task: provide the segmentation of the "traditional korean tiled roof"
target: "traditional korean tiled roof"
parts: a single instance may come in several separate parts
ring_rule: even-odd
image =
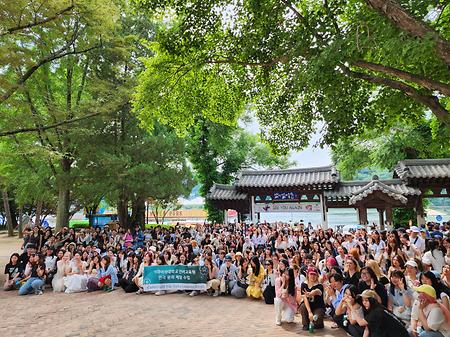
[[[207,199],[212,200],[245,200],[247,199],[247,195],[246,193],[238,192],[235,187],[236,186],[230,185],[218,184],[214,184],[207,196]]]
[[[406,196],[398,189],[394,187],[388,185],[384,183],[376,178],[373,179],[373,180],[361,188],[354,192],[352,196],[349,200],[349,204],[352,205],[364,199],[375,192],[378,191],[391,197],[392,198],[397,200],[404,204],[406,204],[408,200]]]
[[[397,165],[394,170],[395,172],[394,176],[398,176],[400,178],[404,180],[411,179],[429,179],[450,178],[450,158],[446,158],[442,159],[416,159],[399,161]]]
[[[328,201],[345,201],[349,199],[353,196],[357,194],[360,190],[367,186],[371,182],[363,181],[343,181],[333,190],[325,191],[325,196]],[[381,180],[380,182],[394,190],[399,193],[405,196],[420,195],[421,191],[418,189],[413,187],[407,186],[403,180],[399,179],[392,179],[390,180]]]
[[[333,188],[335,184],[339,182],[339,174],[334,166],[328,166],[324,167],[299,169],[276,170],[256,171],[241,171],[236,179],[235,184],[238,189],[243,188],[277,188],[296,187],[308,187],[323,189],[329,189]]]

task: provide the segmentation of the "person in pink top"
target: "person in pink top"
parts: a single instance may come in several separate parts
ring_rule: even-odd
[[[294,320],[294,316],[297,308],[297,305],[295,295],[296,294],[295,283],[294,270],[291,268],[289,268],[289,262],[286,260],[281,260],[279,264],[278,269],[277,276],[275,282],[275,290],[276,296],[274,300],[275,312],[275,321],[277,325],[281,325],[281,322],[284,321],[291,324]]]
[[[126,233],[124,234],[123,239],[125,248],[130,248],[128,247],[132,246],[133,241],[133,237],[131,233],[131,229],[128,229]]]

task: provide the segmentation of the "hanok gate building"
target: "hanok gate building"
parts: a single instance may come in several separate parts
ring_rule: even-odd
[[[450,158],[440,159],[406,160],[400,161],[394,169],[393,178],[388,180],[381,180],[375,175],[371,181],[341,181],[339,173],[334,166],[280,170],[252,171],[240,171],[237,177],[232,185],[215,184],[211,189],[207,197],[215,207],[224,210],[232,209],[237,211],[239,220],[246,218],[254,222],[258,221],[261,213],[270,212],[321,212],[322,227],[327,229],[327,210],[331,208],[353,208],[357,210],[359,224],[368,224],[367,209],[371,208],[379,210],[379,222],[383,229],[385,224],[393,225],[393,219],[392,212],[394,208],[410,208],[416,211],[418,224],[425,224],[423,198],[442,197],[449,198],[450,186]]]

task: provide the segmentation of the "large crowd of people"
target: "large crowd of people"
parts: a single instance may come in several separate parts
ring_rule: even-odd
[[[33,226],[24,230],[23,253],[13,253],[5,269],[6,278],[3,290],[18,290],[19,295],[35,294],[42,295],[44,290],[67,293],[101,291],[111,291],[121,287],[127,293],[143,293],[143,272],[145,266],[162,265],[199,265],[208,269],[206,291],[184,291],[189,297],[203,294],[218,296],[250,297],[274,306],[275,324],[290,323],[299,314],[303,330],[324,329],[324,318],[329,317],[334,321],[333,328],[341,328],[354,337],[404,336],[423,337],[449,337],[450,281],[450,223],[429,223],[423,226],[381,231],[373,227],[340,233],[332,229],[314,228],[310,225],[264,222],[255,224],[236,223],[225,225],[174,226],[167,229],[159,227],[144,230],[138,225],[133,229],[123,229],[119,225],[77,230],[65,228],[55,234],[52,229]],[[176,291],[156,291],[155,295],[163,295]]]

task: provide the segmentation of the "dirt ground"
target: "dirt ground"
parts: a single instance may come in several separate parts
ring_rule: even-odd
[[[300,316],[295,317],[295,323],[289,324],[284,323],[281,327],[274,325],[274,307],[260,301],[227,297],[216,298],[203,295],[192,298],[184,294],[170,294],[165,296],[126,294],[120,289],[110,293],[101,292],[72,294],[54,293],[48,288],[42,296],[32,295],[19,297],[16,292],[5,292],[0,289],[0,337],[36,336],[55,337],[65,336],[69,337],[80,336],[119,336],[123,337],[132,336],[222,336],[227,337],[252,336],[347,336],[342,330],[330,329],[331,322],[327,321],[325,330],[312,333],[301,331]],[[2,285],[4,277],[3,271],[11,253],[20,251],[20,241],[17,237],[8,238],[5,233],[0,233],[0,262]]]

